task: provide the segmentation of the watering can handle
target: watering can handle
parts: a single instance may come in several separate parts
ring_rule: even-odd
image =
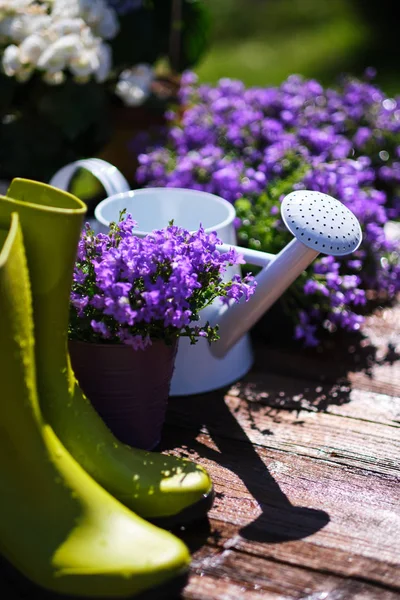
[[[79,168],[83,168],[93,174],[100,182],[103,186],[107,196],[110,196],[119,193],[130,191],[130,185],[122,174],[116,167],[101,159],[93,158],[89,158],[76,161],[65,166],[55,173],[51,179],[49,184],[57,188],[67,191],[72,178]]]

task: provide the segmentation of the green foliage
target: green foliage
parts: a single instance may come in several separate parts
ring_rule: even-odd
[[[237,217],[241,219],[241,224],[237,232],[238,242],[240,246],[275,254],[279,253],[292,238],[291,234],[279,218],[280,210],[280,203],[283,197],[292,192],[295,184],[302,180],[309,167],[294,155],[287,155],[286,160],[287,167],[282,177],[270,182],[264,192],[251,201],[245,198],[237,199],[235,206]],[[310,299],[303,294],[303,288],[308,276],[305,270],[279,300],[280,307],[284,314],[290,316],[290,323],[300,306],[310,305]],[[256,274],[261,269],[250,265],[244,265],[241,272]]]
[[[360,55],[370,42],[372,35],[371,28],[359,14],[353,2],[348,0],[336,0],[332,2],[317,0],[206,0],[214,23],[210,52],[197,70],[202,81],[215,82],[222,77],[239,78],[248,85],[279,85],[289,74],[298,73],[330,84],[343,72],[362,73],[366,66],[377,64],[373,59],[366,63]],[[368,5],[368,0],[359,0]]]
[[[181,49],[178,63],[174,67],[179,71],[195,66],[200,60],[208,48],[211,25],[211,21],[210,16],[202,0],[191,0],[183,3],[183,15],[181,27]]]
[[[308,167],[295,156],[289,154],[286,159],[287,163],[286,170],[282,177],[269,183],[264,193],[256,197],[253,201],[243,198],[236,201],[235,206],[237,215],[241,220],[241,224],[237,233],[239,244],[244,247],[274,253],[278,253],[291,238],[291,234],[279,219],[280,200],[294,189],[295,184],[301,181],[307,171]],[[279,229],[279,236],[275,233]]]
[[[182,0],[180,10],[174,19],[174,0],[152,0],[139,9],[127,14],[121,21],[121,27],[118,35],[112,42],[114,63],[127,66],[143,62],[152,64],[161,58],[168,57],[173,69],[179,72],[195,65],[199,62],[209,45],[210,27],[210,16],[203,0]],[[177,49],[173,47],[174,32],[176,33]]]

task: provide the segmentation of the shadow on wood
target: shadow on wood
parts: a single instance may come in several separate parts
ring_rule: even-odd
[[[329,514],[318,509],[293,506],[274,478],[257,452],[257,447],[253,445],[225,402],[223,391],[204,395],[180,399],[171,399],[167,419],[168,425],[162,443],[162,450],[185,446],[209,460],[213,460],[235,473],[242,481],[258,504],[262,512],[256,519],[238,532],[245,539],[268,543],[274,543],[305,538],[323,528],[329,521]],[[226,462],[224,455],[232,445],[232,439],[238,440],[241,444],[238,448],[240,460],[234,464]],[[206,429],[218,447],[219,452],[199,443],[196,439],[200,431]],[[254,476],[255,471],[259,476],[256,486]],[[180,454],[190,456],[190,452],[180,452]],[[225,435],[220,435],[222,429]]]

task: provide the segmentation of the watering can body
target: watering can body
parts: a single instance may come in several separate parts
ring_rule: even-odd
[[[141,238],[152,230],[165,227],[172,218],[175,224],[189,230],[197,230],[201,222],[207,232],[216,231],[219,238],[228,248],[236,245],[236,237],[234,225],[235,213],[233,206],[224,200],[211,194],[192,190],[172,188],[147,188],[113,195],[99,204],[95,209],[96,231],[107,232],[111,221],[117,220],[121,210],[126,209],[138,223],[138,228],[133,232]],[[253,355],[249,335],[245,333],[222,357],[215,357],[207,340],[200,338],[194,346],[187,337],[180,338],[170,392],[171,395],[191,395],[205,392],[226,386],[244,375],[252,367]],[[221,301],[217,300],[201,312],[200,324],[218,322],[219,311],[223,309]],[[241,274],[240,266],[228,266],[223,279],[228,282],[235,275]],[[259,253],[266,262],[269,256]]]
[[[220,340],[210,346],[206,340],[202,339],[192,346],[187,338],[180,338],[170,393],[177,396],[198,394],[227,386],[245,375],[251,367],[253,358],[248,331],[313,260],[321,252],[329,254],[342,255],[352,253],[361,243],[361,231],[358,221],[351,212],[338,201],[318,192],[301,191],[288,194],[282,205],[282,217],[287,227],[294,234],[294,239],[276,256],[271,254],[243,248],[236,248],[248,263],[262,267],[257,277],[257,290],[247,303],[243,302],[230,306],[223,305],[219,299],[202,311],[201,322],[219,326]],[[223,244],[218,249],[223,252],[236,245],[235,210],[231,204],[215,195],[200,191],[174,188],[150,188],[131,190],[121,174],[114,167],[98,159],[86,159],[67,166],[56,174],[50,183],[56,187],[67,189],[69,180],[77,168],[84,167],[98,177],[109,196],[96,206],[94,227],[95,231],[107,232],[110,222],[117,221],[121,210],[126,209],[138,223],[138,228],[134,230],[135,235],[143,236],[152,231],[164,227],[173,219],[175,224],[193,232],[202,224],[206,232],[215,231]],[[237,265],[227,269],[224,279],[229,280],[241,271]]]

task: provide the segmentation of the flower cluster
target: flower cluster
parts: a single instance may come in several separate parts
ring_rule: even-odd
[[[50,84],[61,84],[65,79],[65,73],[69,72],[77,82],[86,82],[93,76],[97,82],[104,82],[109,75],[111,66],[111,47],[103,40],[111,40],[118,32],[119,26],[116,12],[103,0],[45,0],[38,2],[31,0],[1,0],[0,5],[0,45],[5,46],[2,58],[2,66],[6,75],[14,77],[20,82],[27,81],[36,70],[42,73],[45,81]]]
[[[294,285],[284,299],[287,310],[293,319],[295,336],[309,345],[316,345],[323,330],[331,332],[340,329],[354,331],[360,328],[365,310],[367,290],[374,290],[391,300],[400,289],[399,244],[387,238],[385,226],[388,220],[400,216],[400,100],[389,98],[370,81],[374,74],[368,69],[365,82],[346,77],[338,89],[324,88],[316,81],[291,75],[280,87],[246,89],[240,81],[223,79],[216,86],[198,85],[192,72],[184,75],[181,96],[182,106],[166,113],[170,123],[166,142],[163,146],[150,148],[139,157],[140,164],[136,177],[142,185],[195,188],[217,194],[235,204],[239,219],[238,238],[242,245],[271,252],[278,251],[289,238],[279,216],[279,205],[284,195],[295,189],[318,190],[338,198],[356,214],[363,228],[364,242],[355,255],[338,259],[330,257],[318,259]]]
[[[221,243],[215,233],[207,234],[201,227],[196,233],[191,233],[170,223],[165,229],[155,231],[143,238],[136,237],[132,231],[136,224],[129,215],[117,224],[111,224],[109,235],[101,234],[95,236],[88,224],[80,238],[71,296],[70,338],[88,341],[99,341],[129,344],[136,349],[145,348],[154,339],[162,339],[170,343],[179,336],[188,336],[193,344],[202,336],[210,342],[218,340],[217,325],[199,322],[201,310],[219,297],[226,303],[250,298],[255,288],[255,280],[249,275],[242,280],[238,275],[228,282],[223,279],[227,267],[241,263],[243,258],[233,249],[225,253],[220,253],[216,246]]]
[[[154,71],[149,65],[143,64],[139,64],[130,69],[125,69],[120,75],[120,77],[115,89],[116,95],[121,98],[121,99],[126,106],[139,106],[144,103],[144,102],[150,94],[151,84],[154,78]]]

